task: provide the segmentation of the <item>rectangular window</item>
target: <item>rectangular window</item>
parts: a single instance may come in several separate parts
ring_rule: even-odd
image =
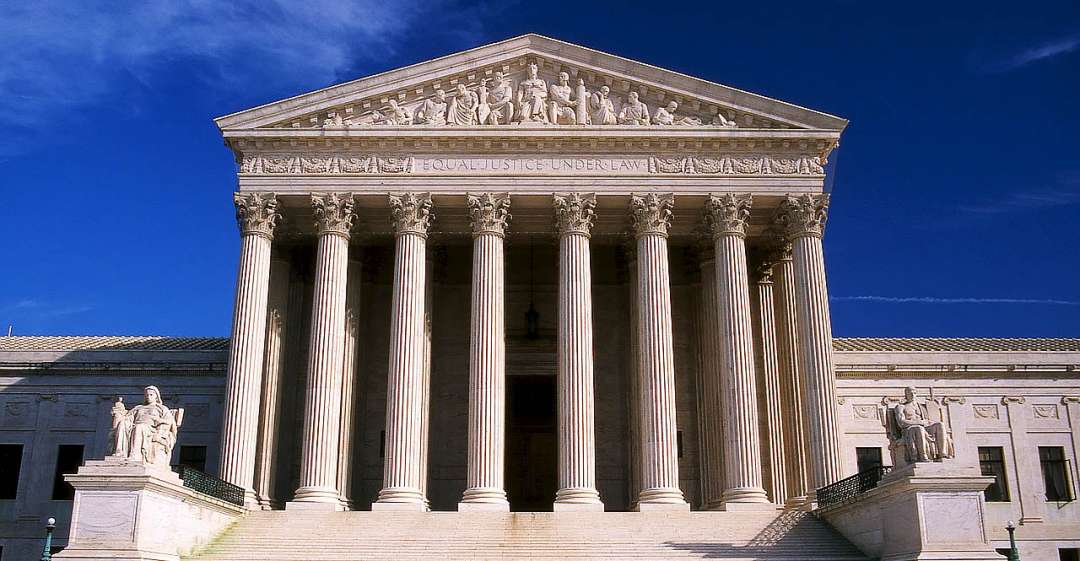
[[[16,498],[21,467],[22,451],[22,444],[2,444],[0,447],[0,500],[12,500]]]
[[[206,463],[207,447],[200,445],[182,445],[180,448],[178,465],[183,465],[201,471],[206,472]]]
[[[981,473],[985,476],[993,476],[996,480],[983,492],[986,502],[1009,502],[1010,498],[1007,483],[1003,447],[979,447],[978,451]]]
[[[1080,549],[1074,548],[1060,548],[1059,551],[1059,561],[1080,561]]]
[[[856,447],[857,467],[859,473],[879,468],[883,465],[882,460],[882,453],[880,447]]]
[[[1046,499],[1050,501],[1062,502],[1074,500],[1068,473],[1068,465],[1063,447],[1039,447],[1039,454],[1044,482]]]
[[[74,497],[75,489],[68,482],[64,480],[64,475],[76,472],[82,463],[83,459],[83,445],[60,445],[58,449],[56,465],[54,477],[54,485],[52,495],[52,500],[72,500]]]

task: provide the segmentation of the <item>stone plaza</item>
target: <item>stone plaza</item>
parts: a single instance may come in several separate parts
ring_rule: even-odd
[[[324,530],[340,538],[325,557],[345,559],[994,559],[1010,545],[1005,526],[1013,520],[1022,558],[1074,560],[1080,551],[1080,513],[1075,502],[1080,426],[1080,339],[899,339],[833,338],[822,241],[831,209],[826,184],[829,157],[848,122],[841,118],[549,38],[529,34],[221,117],[215,121],[237,162],[235,204],[241,250],[230,338],[98,337],[0,337],[0,446],[11,493],[0,498],[0,560],[39,555],[42,518],[57,516],[59,559],[311,559]],[[236,502],[196,492],[168,464],[213,474],[238,493]]]

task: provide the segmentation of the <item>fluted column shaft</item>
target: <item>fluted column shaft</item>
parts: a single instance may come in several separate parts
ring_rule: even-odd
[[[223,419],[220,475],[222,479],[244,488],[246,504],[250,509],[258,506],[253,486],[260,407],[261,379],[264,362],[271,252],[273,230],[279,217],[276,198],[271,194],[238,194],[234,195],[238,224],[241,230],[241,250],[238,271],[227,375]]]
[[[558,489],[553,510],[604,510],[596,486],[593,366],[590,234],[594,215],[595,196],[572,193],[564,196],[556,195],[554,201],[559,237],[559,284],[557,383],[558,403]]]
[[[273,258],[271,264],[270,295],[268,299],[268,308],[260,419],[257,444],[254,483],[258,504],[264,510],[272,509],[279,497],[274,495],[274,481],[278,470],[277,449],[279,438],[279,420],[281,405],[281,374],[284,367],[284,341],[289,297],[290,263],[285,259]]]
[[[641,487],[641,473],[642,457],[641,450],[640,393],[640,365],[639,316],[640,305],[636,244],[636,240],[626,245],[625,252],[627,256],[628,293],[629,347],[630,353],[628,369],[628,393],[627,397],[628,423],[628,463],[629,497],[628,504],[631,509],[636,509]]]
[[[793,507],[801,507],[806,501],[808,482],[808,466],[809,460],[804,418],[806,414],[803,401],[801,370],[798,363],[798,334],[796,314],[794,270],[792,262],[790,244],[781,240],[776,262],[773,267],[775,283],[774,297],[777,334],[777,352],[780,371],[783,433],[785,446],[788,504]]]
[[[762,483],[756,383],[745,242],[745,233],[752,200],[750,195],[725,195],[710,197],[706,207],[706,216],[714,242],[717,295],[720,325],[720,354],[722,369],[721,385],[726,443],[725,452],[725,479],[723,497],[726,509],[737,503],[767,503],[768,499]]]
[[[338,466],[340,442],[340,420],[342,405],[343,362],[345,345],[347,277],[349,234],[354,218],[351,195],[311,195],[318,235],[308,370],[304,416],[299,487],[287,508],[322,508],[338,510],[342,508],[338,488]]]
[[[470,340],[468,454],[467,486],[458,510],[509,510],[504,483],[505,437],[505,336],[504,313],[504,236],[509,214],[510,199],[508,195],[487,193],[467,196],[473,231],[473,253]]]
[[[827,216],[828,194],[787,197],[781,208],[780,220],[792,245],[799,342],[798,351],[804,384],[803,391],[808,407],[806,419],[810,460],[811,488],[807,493],[812,495],[820,488],[842,478],[843,472],[839,443],[835,372],[833,362],[831,323],[821,237]]]
[[[342,507],[346,510],[352,510],[355,506],[355,498],[353,494],[353,462],[357,433],[357,392],[360,387],[358,362],[360,353],[359,340],[360,305],[363,266],[361,260],[351,259],[347,268],[347,283],[345,337],[342,371],[342,399],[339,434],[339,446],[337,468],[337,486]]]
[[[700,373],[699,399],[702,403],[702,435],[705,477],[703,481],[703,508],[713,510],[721,508],[724,483],[724,458],[725,436],[722,416],[721,389],[720,328],[719,307],[717,300],[715,253],[711,247],[704,254],[700,265],[701,287],[699,314],[699,346]]]
[[[389,361],[387,392],[387,416],[383,487],[372,510],[388,509],[427,510],[423,489],[422,447],[424,410],[425,330],[426,245],[427,231],[432,218],[430,195],[407,194],[390,197],[396,241],[393,292],[392,298]]]
[[[673,339],[667,237],[674,200],[671,194],[650,194],[631,197],[631,212],[637,244],[637,266],[639,309],[638,337],[639,343],[641,470],[641,489],[637,506],[638,510],[663,509],[689,509],[679,485]]]
[[[784,504],[788,499],[782,419],[783,415],[780,391],[780,376],[777,351],[775,311],[771,263],[765,263],[759,270],[756,286],[758,334],[761,345],[761,369],[760,378],[764,385],[765,432],[762,439],[763,453],[768,469],[767,489],[770,500],[777,504]]]

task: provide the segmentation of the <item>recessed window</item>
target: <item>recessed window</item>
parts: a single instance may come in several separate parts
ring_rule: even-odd
[[[1046,501],[1066,502],[1074,499],[1068,472],[1068,465],[1063,447],[1039,447],[1039,454],[1045,488]]]
[[[1059,561],[1080,561],[1080,549],[1076,548],[1060,548],[1059,551]]]
[[[1001,447],[978,447],[980,469],[983,476],[994,476],[994,482],[983,491],[986,502],[1009,502],[1010,498],[1007,484],[1003,448]]]
[[[200,445],[182,445],[180,448],[178,464],[199,470],[205,472],[206,468],[207,447]]]
[[[71,484],[64,480],[64,475],[75,473],[83,462],[83,445],[60,445],[58,448],[57,459],[54,477],[54,483],[52,495],[52,500],[71,500],[74,498],[75,490]]]
[[[683,433],[680,429],[676,434],[677,453],[677,457],[681,459],[683,456]]]
[[[0,447],[0,500],[12,500],[16,498],[21,467],[22,449],[22,444],[2,444]]]
[[[882,458],[882,452],[880,447],[856,447],[857,468],[859,473],[879,468],[883,465]]]

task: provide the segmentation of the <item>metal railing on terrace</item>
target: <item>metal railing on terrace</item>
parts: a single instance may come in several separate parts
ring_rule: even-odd
[[[244,490],[240,487],[222,480],[216,477],[186,465],[181,464],[172,468],[179,474],[184,486],[196,491],[239,506],[244,506]]]
[[[854,500],[871,489],[875,488],[883,477],[893,469],[889,466],[879,466],[838,481],[817,490],[817,500],[819,508],[832,506]]]

